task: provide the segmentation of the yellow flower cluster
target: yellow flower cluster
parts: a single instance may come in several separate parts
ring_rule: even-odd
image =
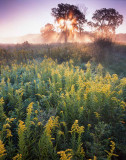
[[[97,158],[98,157],[94,156],[94,160],[97,160]]]
[[[27,110],[27,114],[30,115],[31,115],[33,107],[33,104],[35,103],[31,102],[28,106]]]
[[[2,98],[4,97],[0,98],[0,105],[3,105],[4,103],[4,99]]]
[[[85,153],[83,147],[81,145],[80,154],[83,156],[85,156]]]
[[[6,156],[6,150],[2,141],[0,139],[0,158],[2,158],[5,154]]]
[[[121,84],[122,87],[126,86],[126,78],[123,78],[120,80]]]
[[[38,72],[37,76],[39,80],[41,77],[41,76]]]
[[[65,135],[63,134],[65,133],[60,130],[58,130],[58,135]]]
[[[111,100],[117,103],[120,101],[115,97],[112,97]]]
[[[38,110],[35,110],[35,113],[38,114]]]
[[[88,124],[88,128],[92,127],[91,126],[91,124]]]
[[[36,117],[33,119],[36,121],[38,121],[38,118]]]
[[[68,149],[64,151],[57,152],[58,155],[59,153],[61,157],[60,160],[71,160],[73,152],[72,149]]]
[[[12,123],[16,118],[8,118],[5,120],[9,123]]]
[[[18,135],[23,134],[26,129],[24,122],[20,120],[19,122],[18,129]]]
[[[126,102],[122,101],[121,100],[121,105],[120,105],[125,112],[126,106]]]
[[[38,127],[39,126],[43,124],[40,122],[37,123]]]
[[[30,121],[31,123],[31,125],[35,125],[36,124],[32,121]]]
[[[117,82],[118,80],[118,75],[117,74],[113,74],[111,79],[113,83]]]
[[[79,128],[78,121],[79,120],[75,120],[75,121],[71,128],[71,132],[70,130],[71,134],[73,133],[77,133],[80,134],[84,132],[84,126],[80,126]]]
[[[3,128],[6,129],[11,127],[10,124],[7,123],[3,125]]]
[[[7,137],[6,135],[7,138],[12,137],[11,130],[10,129],[6,129],[7,133]]]
[[[111,160],[112,155],[113,156],[117,156],[115,157],[119,156],[113,153],[115,149],[115,142],[111,141],[110,140],[111,144],[110,147],[111,147],[110,151],[106,151],[106,149],[105,152],[107,152],[108,156],[107,154],[107,159],[110,160]]]
[[[98,112],[94,112],[94,115],[95,113],[96,118],[100,118],[101,117],[99,113]]]
[[[91,65],[89,61],[86,65],[86,66],[88,69],[92,66]]]
[[[9,128],[11,127],[10,124],[6,123],[8,124],[4,124],[3,127],[3,131],[7,132],[6,133],[6,138],[12,137],[11,130]]]
[[[123,90],[121,89],[117,92],[119,96],[120,95],[123,93]]]
[[[58,117],[55,118],[53,115],[52,118],[51,116],[46,125],[46,127],[45,125],[47,135],[51,135],[51,131],[54,127],[58,127],[59,126]]]
[[[22,154],[17,154],[14,158],[13,156],[13,160],[22,160]]]
[[[23,96],[23,89],[19,89],[15,91],[16,93],[17,94]]]

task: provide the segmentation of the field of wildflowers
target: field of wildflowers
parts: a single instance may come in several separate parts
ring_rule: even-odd
[[[118,160],[125,159],[126,155],[126,77],[119,78],[117,74],[110,75],[108,72],[103,72],[103,68],[100,64],[95,68],[88,62],[85,67],[85,70],[81,69],[80,66],[75,66],[73,60],[71,60],[59,64],[55,61],[49,58],[45,58],[41,62],[33,60],[26,63],[14,63],[10,65],[1,65],[0,78],[0,114],[1,112],[0,121],[0,160],[78,160],[112,160],[110,159]]]

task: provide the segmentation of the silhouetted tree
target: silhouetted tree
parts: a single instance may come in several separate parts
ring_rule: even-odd
[[[54,29],[55,29],[53,25],[53,24],[48,23],[48,24],[45,25],[41,30],[42,37],[43,39],[46,43],[51,42],[51,38],[54,34],[55,33]]]
[[[67,22],[69,22],[72,27],[72,29],[73,31],[78,30],[79,30],[80,26],[82,30],[82,25],[86,22],[85,15],[80,11],[78,7],[74,5],[66,4],[61,3],[60,5],[59,3],[57,8],[52,8],[52,14],[55,18],[58,23],[62,20],[63,20],[63,24],[60,27],[61,31],[64,33],[65,37],[65,42],[67,42],[68,37],[71,30],[67,25]]]
[[[94,22],[88,22],[88,24],[92,27],[94,27],[100,36],[102,35],[103,37],[107,37],[115,34],[115,31],[117,27],[123,23],[123,15],[119,14],[119,12],[112,8],[106,9],[107,8],[103,8],[99,10],[96,10],[94,14],[93,15],[92,20],[93,18]]]

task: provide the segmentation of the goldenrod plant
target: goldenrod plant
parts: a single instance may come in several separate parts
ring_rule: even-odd
[[[0,139],[0,158],[1,160],[5,158],[4,157],[6,154],[6,150],[4,145],[2,141]]]
[[[72,149],[68,149],[64,151],[57,152],[57,154],[60,154],[61,158],[60,156],[60,160],[71,160],[72,158]]]
[[[116,154],[125,158],[126,152],[126,147],[125,143],[126,139],[124,135],[126,131],[126,120],[125,116],[126,112],[126,78],[118,76],[117,74],[111,74],[105,71],[101,64],[96,65],[94,66],[91,61],[81,67],[80,65],[75,65],[73,58],[69,61],[61,63],[60,64],[50,58],[44,58],[41,60],[32,60],[26,63],[19,63],[15,62],[9,66],[10,65],[1,65],[0,78],[0,138],[2,160],[29,160],[33,159],[37,160],[46,160],[53,159],[51,160],[67,159],[72,160],[77,159],[81,160],[94,159],[112,159]],[[112,145],[110,150],[108,143],[110,137],[112,141]],[[116,149],[114,148],[116,143]]]
[[[19,122],[18,129],[18,136],[19,140],[18,144],[19,150],[18,149],[19,154],[21,154],[24,160],[26,157],[26,153],[27,155],[26,150],[27,152],[25,141],[25,133],[26,127],[23,121],[20,120]]]
[[[106,149],[105,152],[107,152],[108,156],[107,154],[107,160],[111,160],[112,159],[112,155],[113,156],[119,157],[118,156],[117,154],[114,154],[115,146],[115,142],[113,141],[109,141],[111,142],[110,147],[111,147],[110,151],[106,151]]]

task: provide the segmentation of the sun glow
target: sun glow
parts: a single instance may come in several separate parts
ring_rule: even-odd
[[[60,43],[61,41],[64,42],[64,38],[66,34],[67,36],[67,41],[70,42],[77,42],[81,43],[82,42],[89,43],[93,41],[91,40],[90,36],[82,34],[81,35],[77,26],[77,21],[72,15],[71,13],[69,17],[67,18],[69,19],[65,19],[61,18],[57,21],[56,25],[56,29],[59,34],[58,38],[56,39],[60,39]]]
[[[74,32],[75,28],[74,25],[76,22],[76,20],[75,19],[69,20],[71,19],[60,19],[58,22],[59,28],[62,30],[66,31],[67,30],[73,32]]]
[[[73,22],[71,20],[67,20],[66,23],[67,28],[72,31],[73,31]]]

